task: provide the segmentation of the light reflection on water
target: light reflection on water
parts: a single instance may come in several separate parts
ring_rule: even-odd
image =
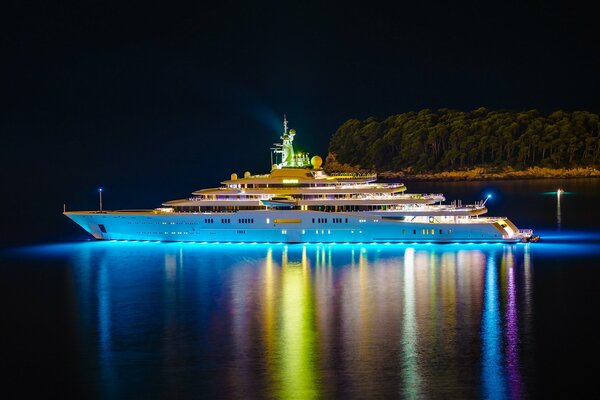
[[[108,397],[132,396],[142,393],[187,395],[200,388],[209,396],[295,398],[341,397],[378,398],[398,397],[411,398],[439,396],[459,398],[481,396],[488,398],[520,397],[531,379],[523,365],[532,353],[527,337],[533,329],[531,303],[535,245],[262,245],[230,246],[147,243],[93,243],[48,247],[39,251],[66,253],[75,275],[81,339],[93,365],[89,372],[96,389]]]

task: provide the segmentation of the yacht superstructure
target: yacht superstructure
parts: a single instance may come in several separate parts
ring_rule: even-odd
[[[325,243],[330,242],[384,243],[401,242],[511,242],[526,241],[534,238],[532,230],[519,230],[507,217],[482,217],[487,211],[484,202],[464,206],[458,202],[443,205],[444,195],[437,193],[420,194],[408,193],[404,184],[378,182],[376,174],[326,173],[322,168],[321,157],[294,152],[293,142],[296,132],[288,127],[285,119],[282,140],[272,148],[272,168],[270,174],[256,175],[245,172],[241,178],[234,173],[218,187],[197,190],[188,198],[168,201],[155,210],[85,211],[63,212],[97,239],[126,240],[217,242]]]

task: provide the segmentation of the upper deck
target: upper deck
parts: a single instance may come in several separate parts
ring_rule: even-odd
[[[315,156],[309,159],[308,154],[296,153],[293,146],[294,130],[288,130],[286,119],[281,143],[272,148],[272,161],[276,160],[269,174],[254,175],[246,171],[240,179],[236,173],[232,173],[230,179],[221,182],[222,187],[205,188],[194,191],[191,198],[167,201],[162,205],[176,207],[264,207],[263,201],[279,196],[291,196],[298,206],[341,205],[389,205],[413,203],[428,204],[443,200],[442,195],[401,195],[407,189],[402,183],[376,183],[377,175],[373,173],[338,173],[328,174],[321,168],[322,162],[321,157]]]

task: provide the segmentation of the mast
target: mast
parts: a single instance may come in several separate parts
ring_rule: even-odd
[[[284,130],[283,134],[280,137],[282,143],[275,143],[271,149],[272,165],[276,165],[278,168],[287,167],[301,167],[308,166],[310,163],[307,153],[300,153],[296,154],[293,145],[294,136],[296,135],[295,129],[288,129],[288,122],[286,114],[284,114],[283,124]],[[278,155],[280,155],[280,161],[278,164]]]

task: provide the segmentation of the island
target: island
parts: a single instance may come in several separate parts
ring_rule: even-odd
[[[326,170],[352,172],[377,172],[381,178],[400,178],[422,180],[461,180],[539,178],[600,177],[600,115],[585,111],[568,112],[559,110],[546,115],[536,110],[520,112],[508,111],[493,111],[482,107],[469,112],[447,109],[433,111],[429,109],[393,115],[381,120],[370,118],[363,120],[351,119],[342,124],[331,137],[326,162]]]

